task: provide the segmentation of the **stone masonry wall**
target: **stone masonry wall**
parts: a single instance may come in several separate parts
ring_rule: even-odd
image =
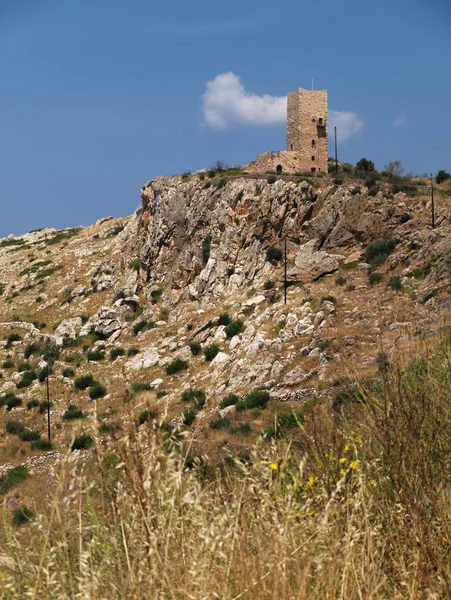
[[[328,119],[327,90],[306,90],[301,88],[296,91],[288,93],[287,102],[287,129],[286,134],[287,150],[280,152],[268,152],[258,155],[256,162],[249,166],[252,172],[259,172],[272,171],[289,173],[302,172],[328,172],[328,137],[327,133]]]

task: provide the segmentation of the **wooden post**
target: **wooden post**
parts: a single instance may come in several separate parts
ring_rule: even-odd
[[[435,227],[435,214],[434,195],[434,189],[433,180],[433,176],[431,173],[431,206],[432,220],[431,218],[432,224],[432,229],[436,228]]]
[[[337,127],[334,127],[334,133],[335,157],[335,167],[336,175],[338,172],[338,162],[337,143]]]
[[[287,300],[287,241],[285,236],[284,243],[284,303],[286,306]]]
[[[47,390],[47,406],[48,426],[48,438],[49,444],[51,440],[50,421],[50,405],[49,384],[49,366],[47,362],[46,384]]]

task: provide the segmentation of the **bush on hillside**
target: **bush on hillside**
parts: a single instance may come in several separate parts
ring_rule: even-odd
[[[378,266],[384,263],[390,254],[396,248],[397,242],[395,238],[382,238],[370,243],[367,247],[365,253],[365,258],[366,262],[374,266]]]

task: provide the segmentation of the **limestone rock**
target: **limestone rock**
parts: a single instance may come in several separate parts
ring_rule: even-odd
[[[79,317],[63,320],[59,325],[55,331],[55,344],[58,346],[62,346],[65,340],[75,340],[78,332],[82,326],[82,319]]]

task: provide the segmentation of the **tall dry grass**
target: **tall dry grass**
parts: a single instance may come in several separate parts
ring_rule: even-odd
[[[432,354],[419,357],[406,366],[385,371],[379,389],[349,396],[339,408],[317,405],[308,414],[292,440],[263,441],[251,451],[249,460],[234,460],[213,467],[206,458],[193,457],[192,442],[175,431],[164,441],[160,432],[147,427],[132,431],[113,449],[99,449],[93,465],[69,457],[64,465],[53,503],[25,531],[12,529],[4,513],[3,525],[8,541],[2,552],[10,558],[10,564],[0,569],[1,598],[174,599],[387,599],[435,599],[451,597],[450,453],[451,449],[451,344],[447,339]]]

